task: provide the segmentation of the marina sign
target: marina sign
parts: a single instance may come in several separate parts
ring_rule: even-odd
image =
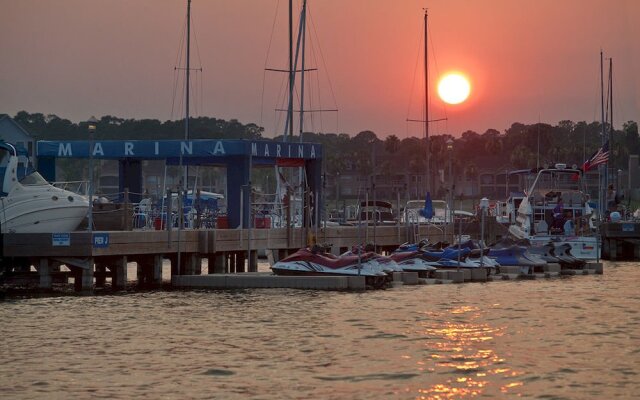
[[[204,140],[173,140],[151,141],[136,140],[124,141],[94,141],[92,147],[92,154],[93,158],[116,159],[130,158],[147,159],[184,157],[188,158],[194,157],[252,156],[262,158],[285,158],[312,159],[321,158],[321,144],[238,140]],[[89,158],[90,141],[37,141],[37,157],[74,158]]]

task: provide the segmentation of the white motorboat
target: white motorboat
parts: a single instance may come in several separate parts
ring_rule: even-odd
[[[569,168],[564,164],[556,164],[555,166],[538,170],[532,183],[529,187],[518,209],[516,220],[509,226],[509,232],[518,239],[528,239],[533,246],[543,246],[550,243],[560,247],[568,243],[571,247],[570,254],[581,259],[599,259],[600,244],[594,232],[592,217],[593,211],[588,203],[588,198],[583,188],[582,171],[576,168]],[[567,230],[567,220],[572,228]]]
[[[377,201],[369,200],[360,202],[357,213],[359,216],[359,221],[352,221],[356,223],[367,225],[386,225],[388,226],[397,224],[397,219],[394,213],[392,203],[385,201]]]
[[[36,171],[30,168],[26,156],[24,164],[20,162],[21,157],[14,146],[5,142],[0,142],[0,174],[2,178],[2,191],[0,195],[0,224],[2,233],[34,233],[67,232],[75,230],[85,217],[89,207],[89,202],[84,196],[51,185]]]
[[[446,224],[452,222],[452,213],[446,201],[442,200],[431,200],[432,215],[428,218],[422,211],[427,207],[425,200],[409,200],[406,205],[405,212],[401,214],[401,223],[405,224],[406,220],[410,223],[427,224]]]

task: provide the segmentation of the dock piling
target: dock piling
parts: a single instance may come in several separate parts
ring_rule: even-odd
[[[39,283],[39,289],[52,289],[52,282],[51,269],[49,263],[49,258],[40,258],[38,263]]]

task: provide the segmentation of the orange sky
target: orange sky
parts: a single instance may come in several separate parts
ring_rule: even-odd
[[[421,119],[423,98],[422,53],[423,6],[429,7],[432,118],[448,117],[448,122],[432,124],[432,134],[450,133],[456,136],[466,130],[507,129],[512,122],[533,123],[539,121],[555,124],[562,119],[599,121],[599,50],[614,61],[614,125],[630,120],[640,121],[640,0],[429,0],[308,0],[315,33],[309,33],[316,57],[310,51],[306,67],[320,69],[307,75],[314,98],[311,108],[339,108],[339,113],[316,114],[306,130],[355,134],[368,128],[382,137],[392,134],[422,136],[420,124],[406,123],[407,118]],[[172,115],[174,72],[186,11],[186,0],[0,0],[0,111],[12,114],[20,110],[55,114],[76,121],[109,114],[127,118],[175,119],[181,115],[176,98]],[[286,0],[192,0],[192,10],[198,49],[193,47],[192,66],[203,66],[192,114],[259,123],[266,128],[266,137],[282,131],[282,114],[272,110],[282,106],[282,74],[263,72],[264,67],[287,68]],[[437,75],[452,69],[464,71],[472,78],[472,95],[463,105],[444,108],[435,93]],[[277,10],[276,28],[269,53],[269,38]]]

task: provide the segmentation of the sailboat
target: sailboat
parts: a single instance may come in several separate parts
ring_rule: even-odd
[[[431,199],[431,177],[429,127],[429,123],[448,120],[445,118],[429,119],[429,86],[428,53],[428,10],[424,9],[424,76],[424,95],[425,99],[424,108],[425,119],[407,119],[408,122],[415,122],[424,123],[423,128],[425,133],[426,149],[425,159],[426,163],[426,200],[408,200],[401,217],[401,223],[406,223],[442,225],[452,223],[455,215],[458,211],[454,212],[451,207],[451,203],[450,199],[445,200]],[[451,167],[448,172],[451,175]],[[449,180],[453,179],[450,175]]]
[[[306,179],[304,167],[298,164],[298,185],[293,184],[293,176],[286,174],[281,165],[277,162],[274,171],[276,178],[276,193],[272,218],[272,227],[298,227],[307,226],[311,218],[306,211],[308,211],[309,201],[307,194]],[[288,96],[285,123],[283,134],[283,141],[289,141],[293,139],[294,127],[294,89],[296,78],[296,72],[300,72],[300,106],[299,133],[301,142],[304,128],[304,84],[305,70],[307,1],[303,0],[300,15],[297,41],[294,54],[293,33],[293,7],[292,0],[289,0],[289,42],[288,46],[289,54],[289,67],[287,71],[275,70],[281,72],[288,72]],[[300,57],[301,67],[298,71],[298,61]],[[292,164],[289,160],[286,164]]]

